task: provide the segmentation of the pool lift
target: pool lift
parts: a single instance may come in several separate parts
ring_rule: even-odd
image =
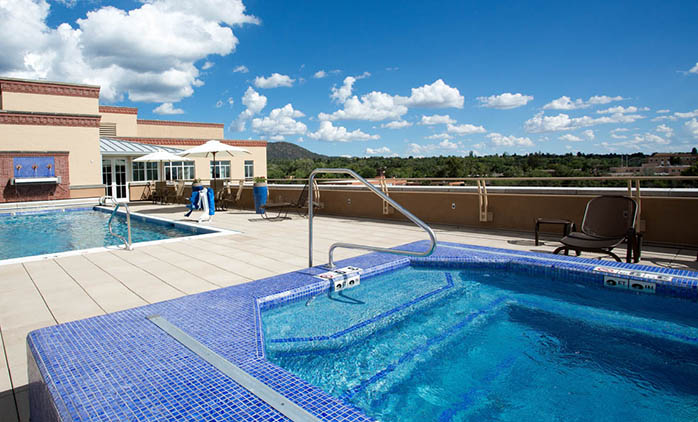
[[[130,210],[127,203],[123,202],[119,202],[112,196],[102,196],[99,201],[99,205],[106,205],[107,201],[111,201],[114,205],[114,208],[109,219],[108,224],[108,229],[110,234],[116,237],[122,241],[126,250],[132,250],[131,223],[131,215]],[[123,205],[126,211],[127,233],[127,239],[113,231],[112,226],[113,219],[121,205]]]

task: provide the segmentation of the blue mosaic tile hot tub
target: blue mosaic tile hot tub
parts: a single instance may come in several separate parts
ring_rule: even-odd
[[[372,419],[349,401],[329,394],[267,360],[262,327],[262,312],[301,299],[305,300],[329,289],[329,282],[315,276],[327,270],[316,267],[248,283],[34,331],[28,337],[31,420],[149,420],[286,420],[285,416],[191,351],[146,318],[159,315],[227,361],[237,366],[321,420],[334,421],[359,421]],[[611,262],[445,243],[440,243],[434,254],[426,258],[407,258],[384,254],[368,254],[340,262],[339,266],[352,265],[364,269],[363,280],[369,285],[371,276],[414,265],[422,267],[463,268],[482,266],[531,274],[554,276],[556,280],[603,288],[604,276],[615,271],[614,277],[629,280],[647,280],[622,271],[649,271],[660,275],[652,283],[657,296],[675,296],[694,303],[698,300],[698,274],[687,271],[655,268]],[[426,247],[426,242],[417,242],[401,247],[420,251]],[[446,277],[446,287],[453,283]]]

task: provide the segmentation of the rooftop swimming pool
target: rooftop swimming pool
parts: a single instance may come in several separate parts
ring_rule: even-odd
[[[365,421],[483,420],[520,421],[614,421],[698,420],[698,319],[698,273],[686,271],[439,242],[434,254],[424,259],[373,253],[338,262],[364,269],[360,285],[337,292],[320,275],[328,270],[317,267],[30,332],[28,337],[31,420],[98,420],[219,420],[274,421],[280,420]],[[428,242],[415,242],[400,249],[423,250]],[[260,384],[283,397],[281,401],[258,388]],[[306,414],[295,418],[289,408],[300,407]]]
[[[462,269],[408,267],[364,280],[357,288],[335,292],[326,292],[312,300],[303,300],[262,312],[266,358],[306,381],[365,411],[368,415],[382,421],[442,421],[483,420],[514,421],[559,420],[634,421],[694,421],[698,419],[698,324],[695,303],[663,298],[623,294],[607,289],[596,289],[582,283],[565,283],[553,277],[533,276],[489,266]]]
[[[0,261],[9,259],[118,245],[122,245],[122,241],[108,232],[108,221],[111,214],[94,209],[84,209],[38,212],[24,214],[0,216]],[[208,229],[200,229],[161,220],[152,219],[141,216],[131,216],[132,243],[184,237],[212,231]],[[112,227],[116,233],[126,238],[127,229],[125,216],[120,213],[115,216]]]

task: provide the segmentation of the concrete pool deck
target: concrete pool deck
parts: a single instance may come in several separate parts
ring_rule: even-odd
[[[131,251],[112,251],[0,266],[0,331],[3,347],[0,351],[0,420],[16,420],[18,402],[20,418],[25,421],[28,410],[27,402],[26,334],[34,329],[135,307],[297,270],[307,267],[307,220],[299,218],[273,222],[263,221],[252,212],[235,210],[217,214],[212,225],[242,232],[241,234],[142,247]],[[406,224],[333,217],[317,217],[315,229],[315,264],[326,263],[328,246],[335,241],[344,241],[389,247],[424,239],[424,235],[418,228]],[[519,250],[551,252],[557,243],[548,241],[544,245],[533,247],[532,234],[473,230],[453,227],[435,227],[438,240]],[[696,269],[695,254],[691,251],[646,248],[642,264],[675,268]],[[146,204],[133,204],[133,211],[177,220],[182,219],[184,207]],[[338,250],[337,259],[358,255],[365,252]]]

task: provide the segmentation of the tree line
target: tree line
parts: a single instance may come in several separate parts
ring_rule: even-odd
[[[342,157],[304,158],[289,160],[278,159],[269,161],[267,172],[269,179],[306,179],[314,168],[350,168],[366,179],[379,176],[382,170],[386,177],[405,178],[456,178],[479,177],[571,177],[606,176],[610,174],[611,167],[630,166],[640,166],[649,156],[641,153],[627,155],[570,153],[566,154],[533,153],[524,155],[506,154],[479,157],[472,155],[466,156],[404,157]],[[622,185],[626,182],[575,181],[571,182],[544,180],[518,182],[502,181],[501,184],[561,186],[602,186]],[[663,181],[642,183],[643,185],[660,187],[693,186],[693,183],[679,182]],[[321,175],[317,177],[330,178],[342,177],[335,175]]]

